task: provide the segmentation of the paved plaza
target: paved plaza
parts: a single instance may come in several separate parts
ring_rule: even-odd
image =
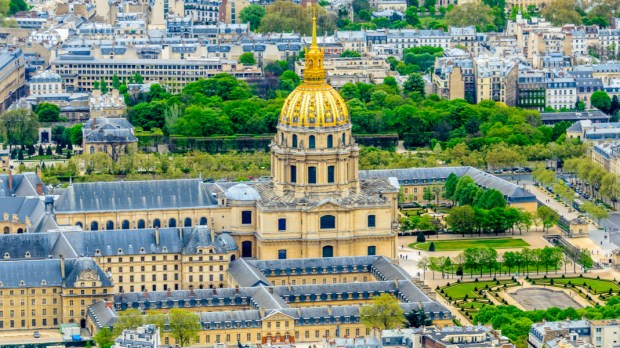
[[[546,308],[557,307],[563,309],[571,307],[577,309],[583,307],[572,299],[569,295],[562,291],[558,291],[549,289],[535,288],[524,288],[518,290],[510,295],[522,306],[527,310],[548,309]]]

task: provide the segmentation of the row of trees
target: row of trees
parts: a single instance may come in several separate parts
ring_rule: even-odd
[[[483,324],[491,324],[494,329],[499,330],[513,342],[518,346],[527,346],[527,337],[532,324],[544,321],[562,321],[568,319],[573,320],[577,320],[584,317],[591,320],[610,319],[614,319],[620,317],[620,297],[616,296],[609,299],[605,306],[599,306],[576,309],[569,307],[565,309],[561,309],[554,307],[545,310],[523,311],[514,306],[485,306],[480,309],[473,322],[479,322]]]
[[[490,276],[498,273],[510,275],[512,271],[529,274],[531,270],[536,270],[537,275],[542,268],[547,275],[550,270],[557,272],[564,264],[564,273],[567,273],[567,264],[573,262],[573,272],[576,272],[576,263],[581,264],[584,269],[592,268],[593,262],[590,253],[585,249],[574,255],[565,254],[561,247],[545,247],[541,249],[533,249],[525,248],[520,251],[506,251],[500,259],[497,250],[489,247],[474,247],[466,249],[453,260],[449,257],[442,256],[436,257],[424,257],[418,261],[418,266],[425,272],[427,268],[433,272],[433,280],[436,272],[441,273],[442,277],[453,275],[462,276],[468,272],[473,279],[475,271],[482,277],[485,270]]]
[[[198,314],[184,309],[174,308],[167,314],[151,311],[145,315],[140,311],[136,309],[130,309],[120,312],[118,320],[116,321],[112,330],[105,328],[100,329],[93,338],[98,347],[107,348],[111,347],[114,343],[114,339],[120,335],[126,329],[135,329],[140,326],[149,324],[153,324],[163,331],[166,323],[167,325],[167,330],[174,339],[177,345],[184,347],[189,346],[202,328]]]

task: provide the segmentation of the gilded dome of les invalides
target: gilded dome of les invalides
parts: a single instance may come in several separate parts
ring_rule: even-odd
[[[294,90],[286,99],[281,112],[279,121],[281,125],[300,127],[329,127],[349,124],[350,120],[348,110],[345,102],[338,92],[325,81],[324,58],[324,51],[318,47],[316,35],[316,18],[313,16],[312,38],[312,42],[310,47],[305,54],[305,60],[306,64],[304,74],[303,83]]]

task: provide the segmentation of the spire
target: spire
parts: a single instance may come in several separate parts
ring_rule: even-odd
[[[325,82],[325,74],[323,62],[324,60],[324,54],[323,50],[319,48],[317,41],[316,9],[313,5],[312,12],[313,10],[312,25],[312,39],[310,47],[306,50],[305,59],[306,64],[304,74],[304,83],[311,84],[321,84]]]

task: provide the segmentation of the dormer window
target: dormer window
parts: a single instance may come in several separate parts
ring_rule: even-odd
[[[45,286],[47,284],[46,280],[42,280],[41,283],[42,286]]]
[[[140,253],[145,253],[145,248],[143,247],[140,248]]]
[[[5,259],[9,259],[10,258],[10,254],[7,252],[5,252],[4,257]]]
[[[28,250],[25,254],[25,258],[31,258],[31,254]]]
[[[101,254],[101,253],[100,249],[96,249],[95,254],[96,256],[100,256]]]
[[[165,245],[162,249],[162,252],[168,252],[168,250],[166,246]]]
[[[123,252],[121,248],[118,248],[117,252],[118,254],[122,254]]]
[[[20,286],[25,286],[25,281],[21,280],[19,283]]]

